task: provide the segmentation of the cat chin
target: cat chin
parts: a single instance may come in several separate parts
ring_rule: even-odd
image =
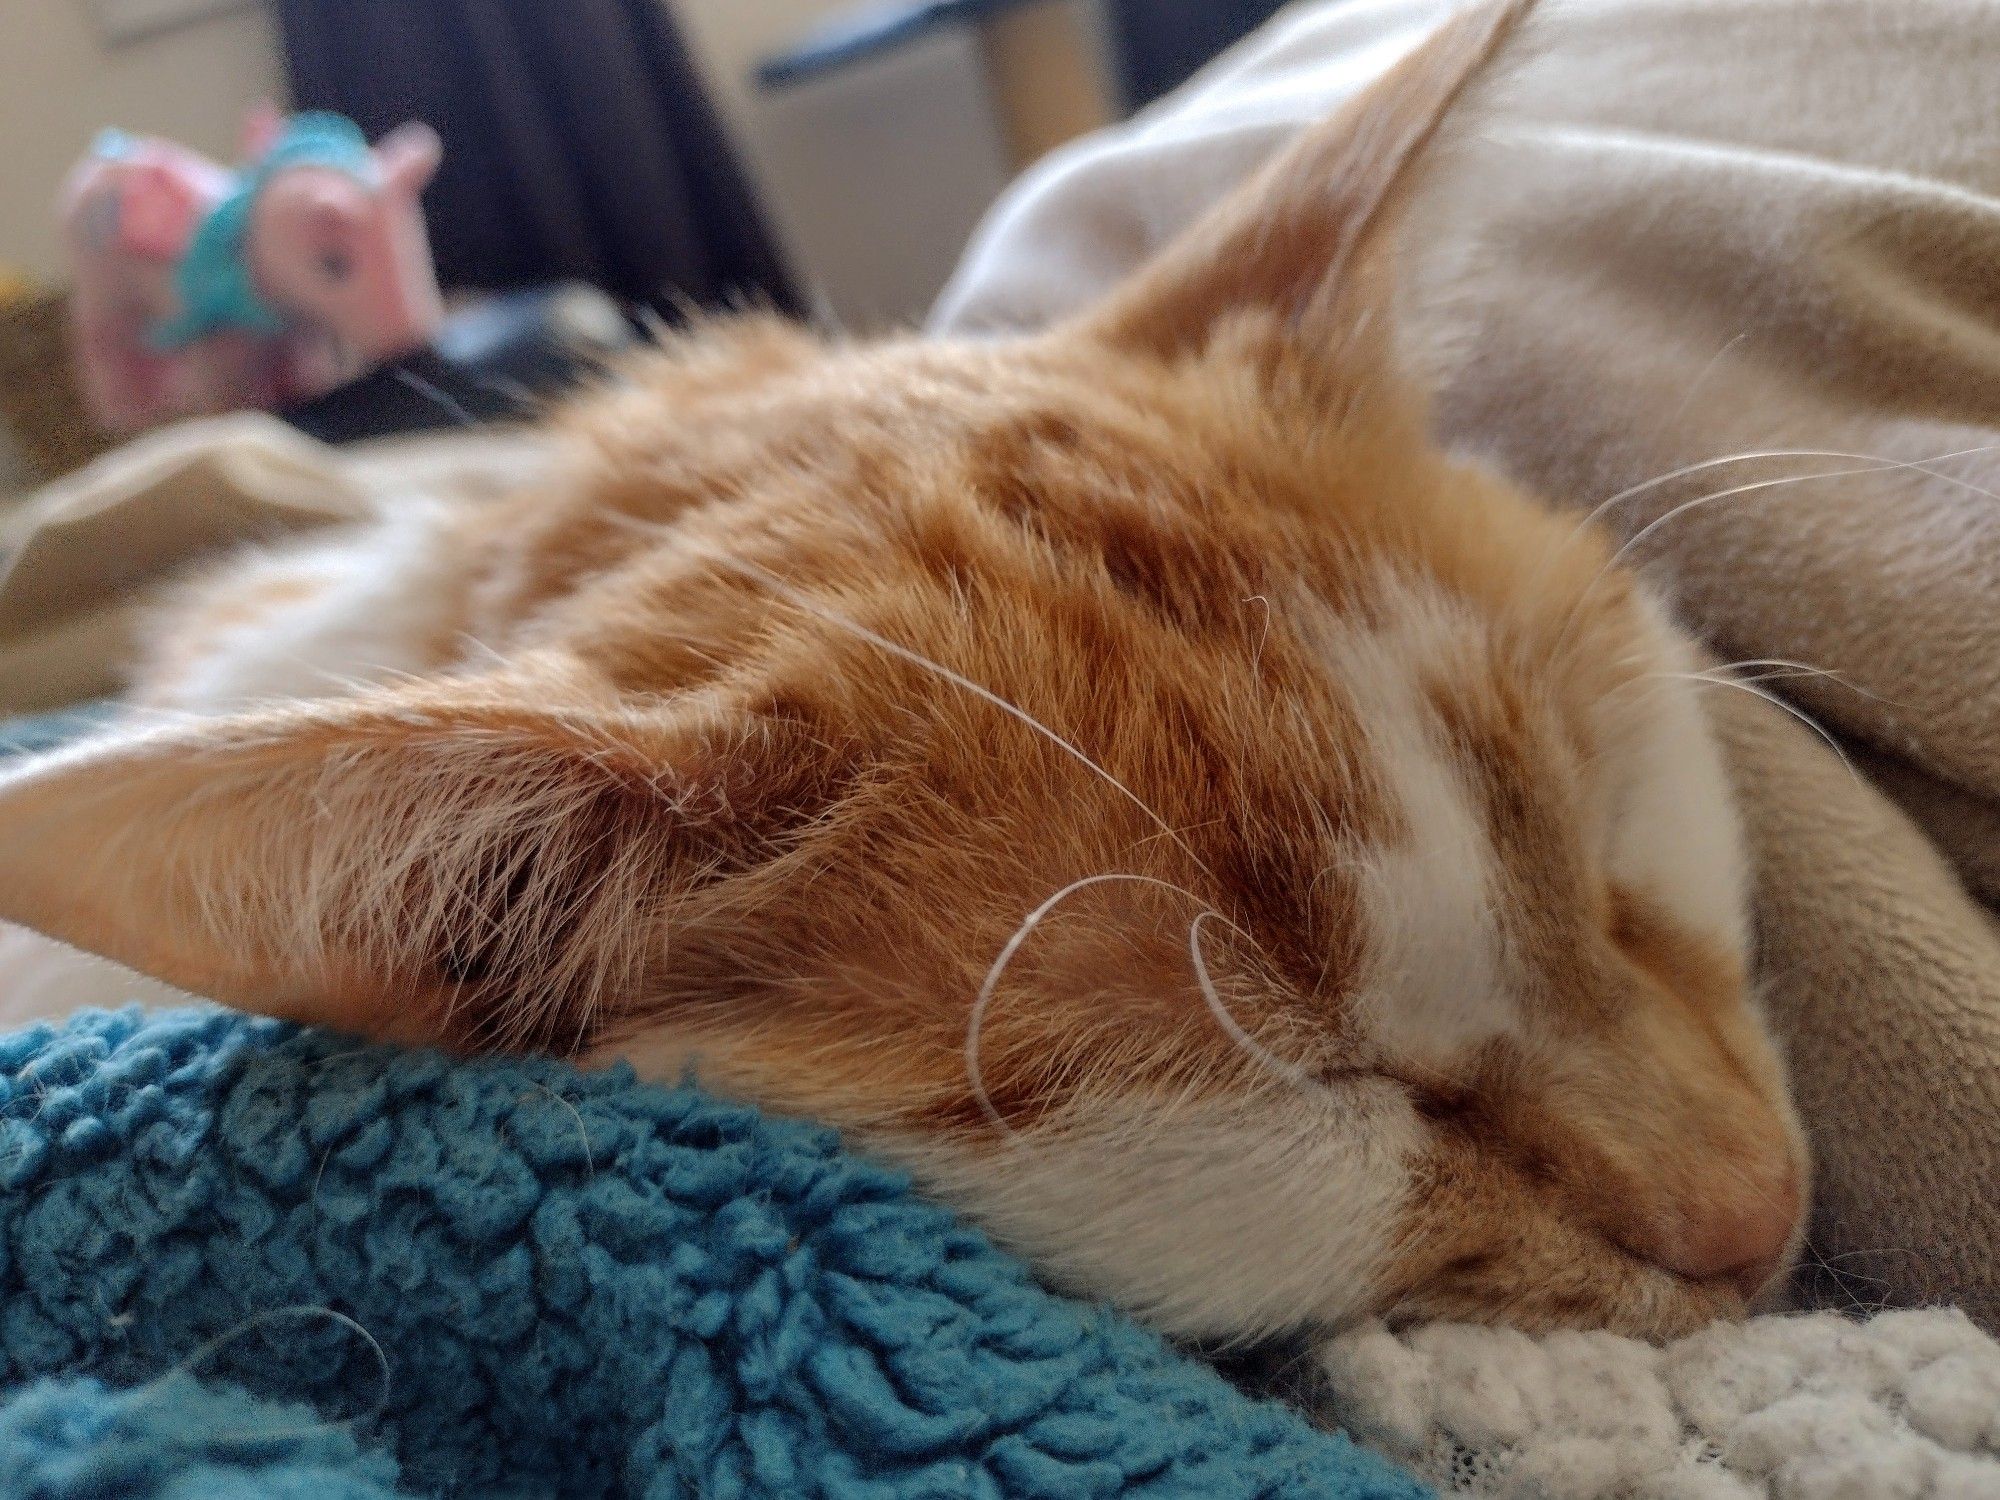
[[[1425,1130],[1400,1090],[1383,1079],[1359,1078],[1338,1087],[1339,1097],[1306,1097],[1281,1086],[1248,1100],[1084,1100],[1054,1119],[1010,1135],[969,1138],[876,1131],[861,1132],[863,1144],[902,1166],[927,1190],[959,1206],[992,1235],[1068,1291],[1118,1302],[1169,1334],[1233,1346],[1308,1327],[1344,1322],[1372,1310],[1388,1280]]]

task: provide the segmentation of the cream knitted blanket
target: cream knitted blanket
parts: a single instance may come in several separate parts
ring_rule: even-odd
[[[1531,1500],[1986,1500],[2000,1493],[2000,1347],[1955,1310],[1886,1311],[1863,1323],[1832,1313],[1757,1318],[1744,1325],[1717,1325],[1662,1349],[1601,1333],[1559,1333],[1536,1339],[1508,1330],[1434,1324],[1398,1338],[1378,1326],[1346,1335],[1321,1352],[1325,1416],[1370,1446],[1408,1465],[1445,1494]]]

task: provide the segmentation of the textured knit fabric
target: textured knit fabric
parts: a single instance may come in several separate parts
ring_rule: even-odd
[[[386,1454],[365,1451],[345,1425],[328,1424],[307,1406],[259,1401],[237,1388],[211,1389],[186,1376],[173,1375],[121,1393],[90,1379],[38,1382],[0,1408],[0,1493],[12,1500],[405,1500],[393,1488],[395,1464]]]
[[[551,1062],[475,1064],[383,1049],[212,1010],[143,1015],[93,1013],[0,1040],[0,1386],[17,1387],[0,1411],[0,1491],[11,1497],[375,1496],[916,1497],[1325,1497],[1329,1500],[1418,1500],[1419,1484],[1279,1406],[1254,1401],[1111,1310],[1058,1298],[944,1210],[913,1197],[902,1177],[844,1153],[833,1133],[615,1072],[584,1074]]]
[[[1862,1322],[1828,1312],[1713,1326],[1662,1348],[1600,1333],[1558,1332],[1535,1337],[1509,1329],[1434,1325],[1392,1332],[1378,1325],[1346,1334],[1321,1353],[1333,1409],[1357,1438],[1401,1460],[1449,1494],[1495,1500],[1986,1500],[2000,1495],[2000,1344],[1955,1310],[1894,1310]]]

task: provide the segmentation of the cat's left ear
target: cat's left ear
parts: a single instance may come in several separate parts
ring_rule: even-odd
[[[537,705],[527,695],[454,687],[294,707],[113,737],[22,765],[0,780],[0,916],[190,991],[243,1007],[398,1041],[558,1047],[580,1041],[598,1003],[623,1001],[642,982],[666,889],[713,834],[740,815],[719,783],[712,737],[642,711]]]
[[[1350,105],[1306,134],[1073,326],[1103,339],[1168,357],[1198,350],[1232,314],[1254,309],[1279,311],[1302,341],[1334,354],[1381,353],[1390,283],[1389,244],[1416,168],[1445,117],[1534,0],[1486,0],[1457,15]]]

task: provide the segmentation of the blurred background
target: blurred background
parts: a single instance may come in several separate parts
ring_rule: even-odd
[[[536,381],[547,372],[518,353],[578,307],[550,293],[592,287],[632,320],[677,320],[691,308],[757,300],[861,330],[921,317],[985,207],[1013,174],[1068,138],[1143,106],[1277,10],[1275,0],[934,0],[883,4],[833,0],[93,0],[13,0],[0,14],[0,492],[72,467],[109,441],[80,416],[60,370],[65,249],[52,205],[65,173],[103,126],[166,137],[228,162],[236,157],[245,112],[260,102],[344,113],[374,138],[410,119],[431,124],[444,140],[443,166],[422,200],[440,281],[472,355]],[[298,424],[318,437],[372,436],[425,420],[401,386],[323,404]]]

